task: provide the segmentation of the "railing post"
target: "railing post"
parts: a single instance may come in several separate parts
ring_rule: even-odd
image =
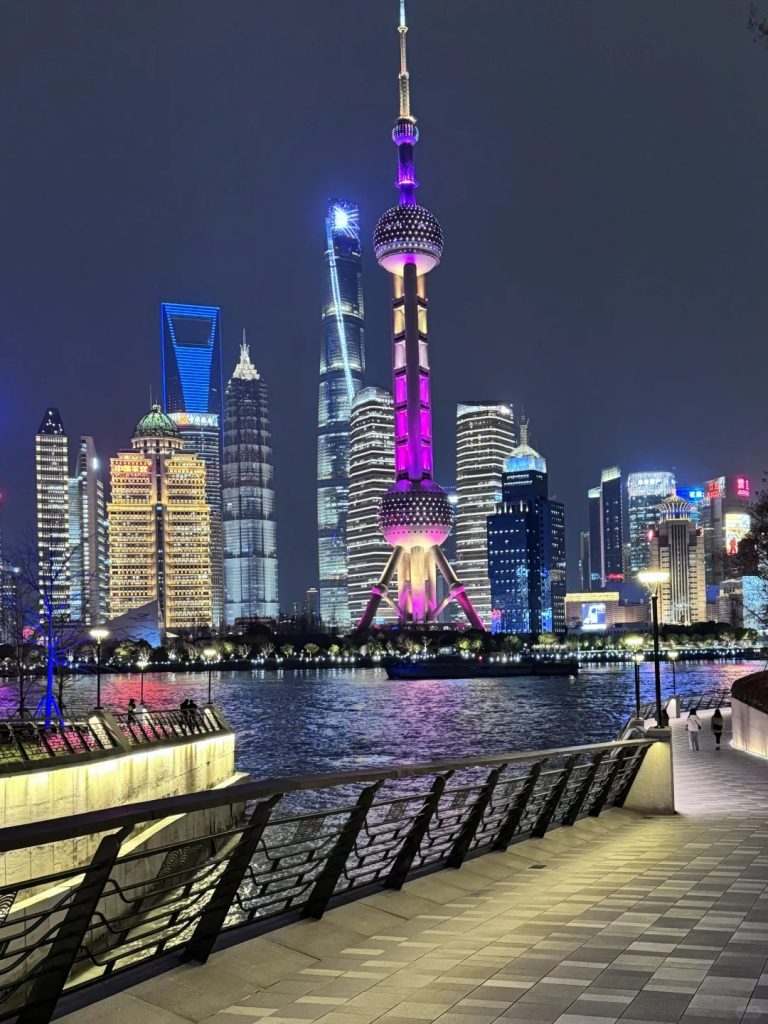
[[[425,798],[423,806],[416,816],[410,829],[404,840],[385,881],[385,888],[400,890],[405,882],[413,862],[419,850],[430,823],[436,812],[447,782],[453,771],[435,778],[429,794]]]
[[[573,755],[567,761],[562,770],[562,777],[555,785],[531,831],[531,837],[536,838],[542,838],[545,834],[554,815],[564,792],[577,759],[579,755]]]
[[[517,796],[501,827],[493,844],[492,849],[496,851],[503,851],[507,849],[513,838],[523,816],[528,803],[535,789],[539,777],[543,769],[544,763],[540,761],[534,764],[527,780]]]
[[[317,878],[310,894],[302,910],[301,917],[321,918],[327,907],[360,831],[364,824],[369,810],[373,803],[376,793],[383,783],[378,782],[362,791],[353,810],[338,837],[335,844]]]
[[[588,795],[593,783],[595,777],[605,755],[607,751],[599,751],[595,756],[586,774],[585,778],[574,799],[569,807],[563,820],[563,825],[572,826],[576,820]]]
[[[480,825],[486,809],[491,799],[501,773],[506,766],[505,764],[491,770],[479,794],[446,859],[446,867],[459,868],[463,862]]]
[[[280,793],[256,805],[217,882],[210,899],[203,910],[192,935],[186,944],[183,954],[183,960],[194,960],[200,963],[206,962],[220,933],[221,929],[267,824],[274,806],[283,797]]]
[[[614,781],[624,762],[629,752],[629,747],[622,747],[614,760],[613,764],[607,773],[599,790],[597,795],[592,803],[588,812],[589,816],[596,817],[600,814],[605,804]]]
[[[84,870],[84,878],[73,897],[46,957],[35,968],[36,977],[26,997],[24,1006],[16,1019],[17,1024],[47,1024],[51,1020],[110,874],[118,855],[123,841],[132,830],[127,827],[102,839],[91,862]]]

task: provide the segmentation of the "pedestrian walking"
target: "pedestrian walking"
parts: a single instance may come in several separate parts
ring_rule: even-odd
[[[134,698],[131,698],[128,703],[127,723],[134,724],[136,721],[136,710],[137,706]]]
[[[715,741],[715,748],[718,752],[720,749],[721,739],[724,727],[724,720],[719,708],[714,711],[711,721],[711,727]]]
[[[688,734],[689,746],[691,751],[699,751],[699,734],[703,725],[697,714],[697,708],[691,708],[686,722],[686,730]]]

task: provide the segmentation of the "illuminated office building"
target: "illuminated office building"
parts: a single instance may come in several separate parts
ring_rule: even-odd
[[[99,465],[93,438],[88,435],[80,438],[75,468],[75,475],[69,479],[70,606],[70,616],[73,621],[93,625],[106,622],[109,614],[108,601],[108,573],[105,500]]]
[[[602,558],[601,554],[602,544],[601,513],[601,489],[598,487],[588,489],[588,528],[589,542],[588,546],[589,562],[589,585],[586,590],[598,590],[602,588]]]
[[[670,472],[655,470],[629,473],[627,477],[627,511],[629,542],[629,560],[630,578],[634,579],[637,573],[648,568],[650,557],[649,532],[658,522],[658,506],[671,494],[675,494],[675,476]]]
[[[347,522],[349,595],[349,607],[353,621],[359,621],[369,600],[371,580],[379,578],[387,563],[391,552],[379,529],[379,504],[391,481],[394,464],[394,417],[392,396],[388,391],[375,387],[365,387],[358,392],[352,403],[350,427],[349,482],[349,505]],[[387,603],[378,608],[375,624],[397,621],[397,614]]]
[[[692,519],[698,526],[700,523],[701,509],[705,499],[705,492],[703,484],[694,484],[696,485],[682,486],[678,485],[676,489],[677,495],[690,503],[692,507]]]
[[[163,407],[179,428],[184,450],[198,455],[206,466],[206,501],[210,508],[212,612],[214,624],[218,626],[222,622],[224,593],[222,539],[221,455],[222,387],[220,308],[163,302],[161,306],[162,371],[163,381]]]
[[[134,433],[131,450],[121,452],[111,460],[111,500],[108,505],[110,615],[116,617],[157,600],[161,626],[168,630],[210,626],[212,621],[210,510],[206,500],[206,466],[197,455],[182,450],[182,438],[175,423],[156,405],[139,422]]]
[[[225,598],[225,621],[232,625],[236,620],[277,619],[279,612],[274,477],[267,389],[265,382],[251,361],[244,335],[239,361],[226,388],[224,404],[224,436],[222,477]]]
[[[35,438],[36,524],[39,587],[42,607],[43,596],[51,602],[54,616],[62,620],[70,619],[70,569],[68,443],[59,409],[52,407],[46,410]]]
[[[588,531],[581,531],[579,535],[579,574],[580,584],[582,591],[590,591],[591,587],[590,568],[590,536]]]
[[[621,471],[617,466],[602,470],[600,488],[601,549],[602,585],[607,586],[624,579],[624,501]]]
[[[486,622],[490,622],[491,606],[487,550],[487,518],[494,513],[501,493],[501,481],[505,460],[516,443],[512,406],[507,403],[462,403],[457,406],[456,445],[456,485],[457,497],[455,529],[456,569],[479,616]]]
[[[502,495],[496,511],[487,521],[488,541],[488,565],[492,606],[491,629],[496,632],[537,635],[543,632],[564,633],[566,581],[564,505],[549,498],[546,462],[540,454],[525,444],[520,444],[507,459],[502,479]]]
[[[707,584],[718,584],[739,574],[734,567],[740,541],[749,533],[751,521],[749,511],[751,496],[750,480],[743,476],[723,476],[707,481],[704,485],[704,498],[699,509],[699,520],[703,529]]]
[[[659,507],[657,524],[650,530],[650,569],[668,573],[668,580],[659,586],[659,621],[666,624],[686,625],[706,620],[706,592],[704,551],[702,531],[692,522],[692,506],[679,496],[671,495],[664,500]]]
[[[322,343],[320,365],[318,411],[317,493],[318,561],[320,616],[326,625],[347,627],[351,624],[348,595],[347,534],[346,530],[349,481],[349,437],[352,400],[360,387],[364,368],[364,306],[362,280],[359,210],[355,204],[338,198],[330,202],[325,221],[325,287],[322,310]]]
[[[416,202],[414,147],[420,135],[410,108],[409,72],[407,68],[405,2],[400,0],[400,31],[399,113],[391,136],[397,147],[399,204],[383,213],[374,231],[374,252],[379,265],[391,275],[393,294],[393,394],[395,417],[395,480],[382,498],[379,525],[392,550],[385,569],[373,586],[370,599],[359,625],[366,630],[374,620],[382,600],[396,603],[400,625],[426,625],[436,622],[445,607],[455,599],[472,626],[483,629],[483,622],[440,547],[451,533],[454,515],[447,493],[433,480],[432,420],[427,318],[426,275],[439,264],[443,251],[443,231],[434,214]],[[446,581],[448,592],[441,601],[438,591],[438,572]],[[389,587],[397,574],[397,601],[390,598]]]

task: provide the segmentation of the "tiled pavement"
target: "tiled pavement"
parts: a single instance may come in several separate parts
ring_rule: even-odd
[[[701,752],[689,753],[680,722],[673,725],[678,816],[647,818],[619,810],[467,863],[458,871],[447,870],[408,884],[401,893],[385,892],[328,913],[321,922],[303,922],[215,954],[206,965],[181,967],[64,1018],[70,1024],[181,1024],[188,1021],[235,1024],[269,1018],[269,1024],[517,1024],[648,1024],[652,1022],[702,1024],[768,1021],[768,763],[725,746],[716,754],[706,719]]]

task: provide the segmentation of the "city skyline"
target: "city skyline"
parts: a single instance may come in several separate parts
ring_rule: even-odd
[[[418,31],[425,78],[438,73],[448,94],[423,97],[423,116],[430,119],[429,168],[454,160],[451,174],[431,175],[430,192],[450,240],[450,255],[434,284],[431,331],[441,350],[435,374],[437,479],[451,480],[454,404],[473,396],[505,398],[529,410],[568,514],[569,585],[574,586],[584,491],[602,467],[619,463],[626,472],[661,463],[683,481],[705,481],[720,473],[743,473],[758,482],[764,467],[764,415],[757,394],[765,303],[759,285],[762,208],[750,183],[767,160],[753,97],[766,71],[765,53],[751,44],[744,11],[703,12],[683,2],[674,12],[653,3],[630,15],[596,4],[588,27],[599,36],[594,46],[560,3],[548,12],[508,12],[498,3],[489,11],[498,24],[515,28],[514,56],[500,81],[511,97],[522,74],[540,90],[551,66],[575,73],[599,110],[577,116],[573,131],[558,118],[548,130],[545,165],[557,164],[559,226],[531,175],[541,171],[541,118],[553,96],[546,91],[511,109],[514,147],[498,161],[482,160],[489,187],[500,193],[497,163],[516,176],[504,210],[493,212],[511,232],[503,245],[483,212],[469,216],[459,200],[470,165],[451,138],[450,123],[472,109],[471,148],[479,158],[498,149],[498,105],[488,94],[484,62],[494,59],[496,41],[460,28],[460,7],[449,0],[441,24],[432,24],[425,4],[408,13]],[[210,181],[169,155],[152,161],[151,175],[174,173],[182,191],[154,226],[160,235],[156,253],[145,252],[150,222],[136,207],[106,149],[108,195],[84,172],[94,152],[66,102],[62,121],[84,145],[71,158],[66,195],[53,189],[54,176],[36,177],[43,208],[33,211],[21,200],[25,225],[10,208],[11,238],[23,276],[12,266],[2,328],[7,370],[0,403],[2,435],[32,436],[42,407],[61,407],[71,437],[91,434],[103,459],[119,449],[161,378],[156,353],[156,303],[166,295],[222,306],[224,360],[235,362],[241,325],[253,326],[253,355],[271,382],[278,495],[283,508],[311,504],[313,392],[319,294],[316,225],[328,194],[358,197],[364,223],[372,224],[388,197],[378,169],[387,152],[378,127],[390,113],[387,89],[373,80],[387,69],[390,5],[360,13],[366,54],[345,53],[344,76],[322,62],[335,98],[328,135],[345,137],[345,163],[310,130],[300,172],[287,169],[296,208],[283,209],[284,237],[273,220],[266,230],[278,256],[259,257],[265,209],[238,180],[228,200],[218,193],[209,213],[203,203]],[[640,111],[640,139],[660,146],[680,130],[698,159],[694,182],[680,159],[658,169],[616,129],[595,137],[600,105]],[[9,544],[26,537],[34,503],[33,470],[17,445],[5,445],[0,468],[0,487],[5,492],[4,531]],[[371,371],[365,383],[388,384],[385,347],[387,288],[364,250]],[[286,608],[311,583],[301,566],[312,563],[316,539],[311,514],[281,539]],[[669,87],[681,54],[691,75],[683,90],[722,87],[728,100],[704,117],[694,104],[669,111]],[[495,254],[508,254],[509,300],[491,259],[479,271],[465,256],[470,231],[490,237]],[[570,260],[569,232],[588,221],[601,224],[600,254],[593,247],[585,257],[588,274]],[[281,12],[274,27],[277,40],[328,37],[327,12],[307,12],[306,24],[288,26]],[[287,251],[296,262],[291,271],[291,309],[267,310],[273,263],[285,268]],[[732,387],[714,390],[714,366],[721,363],[726,342],[730,361],[754,357],[759,367]],[[46,121],[34,140],[23,135],[11,155],[10,180],[35,164],[31,154],[56,133]],[[78,213],[78,237],[69,239],[89,269],[88,298],[73,277],[59,234]],[[107,200],[117,216],[126,254],[96,248]],[[460,49],[478,73],[466,100],[446,73]],[[542,353],[514,371],[500,343],[501,336]],[[457,372],[458,344],[469,329],[483,358]],[[363,101],[336,86],[353,71],[364,73],[372,91]],[[236,152],[244,157],[256,134],[238,111]],[[738,174],[742,160],[751,175],[729,190],[716,189],[726,167]],[[94,28],[73,41],[73,57],[96,52]],[[598,46],[627,47],[625,68],[603,59]],[[559,247],[545,274],[538,239],[542,234]],[[451,310],[450,295],[466,289],[484,297]],[[25,40],[29,25],[12,11],[10,38]],[[278,101],[296,111],[315,99],[289,92]],[[683,297],[678,302],[659,281],[654,257]],[[52,290],[55,319],[31,297]],[[596,359],[601,363],[600,393],[585,376]],[[100,26],[108,50],[120,33],[110,21]],[[709,356],[684,372],[681,360],[699,349]],[[69,58],[57,53],[50,72],[66,77]],[[617,76],[612,99],[596,93],[608,75]],[[598,146],[587,158],[576,135],[577,128]],[[649,39],[654,41],[654,89],[648,87]],[[127,39],[146,41],[147,29],[128,24]],[[573,426],[581,416],[585,435],[574,454]],[[554,308],[532,315],[544,289]],[[30,253],[25,230],[48,241]],[[578,192],[584,215],[563,207]],[[242,260],[214,259],[241,246]],[[186,29],[194,43],[203,27],[193,21]],[[602,220],[607,208],[615,210],[616,230]],[[147,194],[149,177],[138,174],[138,194]],[[192,226],[199,216],[211,250]],[[718,311],[738,308],[735,326]],[[717,427],[714,414],[734,424],[729,432]],[[106,97],[124,102],[118,81]],[[701,202],[707,202],[706,235],[702,238]],[[593,426],[589,411],[598,402],[600,426]],[[197,117],[192,95],[183,117]],[[490,274],[487,290],[478,291],[476,281]],[[525,55],[538,47],[539,68]],[[630,364],[637,386],[625,387]],[[52,7],[52,25],[67,36]],[[697,64],[701,52],[721,58]],[[642,224],[659,201],[663,211]],[[238,219],[253,210],[247,231]],[[548,170],[541,186],[554,187]],[[139,153],[149,138],[139,132]]]

